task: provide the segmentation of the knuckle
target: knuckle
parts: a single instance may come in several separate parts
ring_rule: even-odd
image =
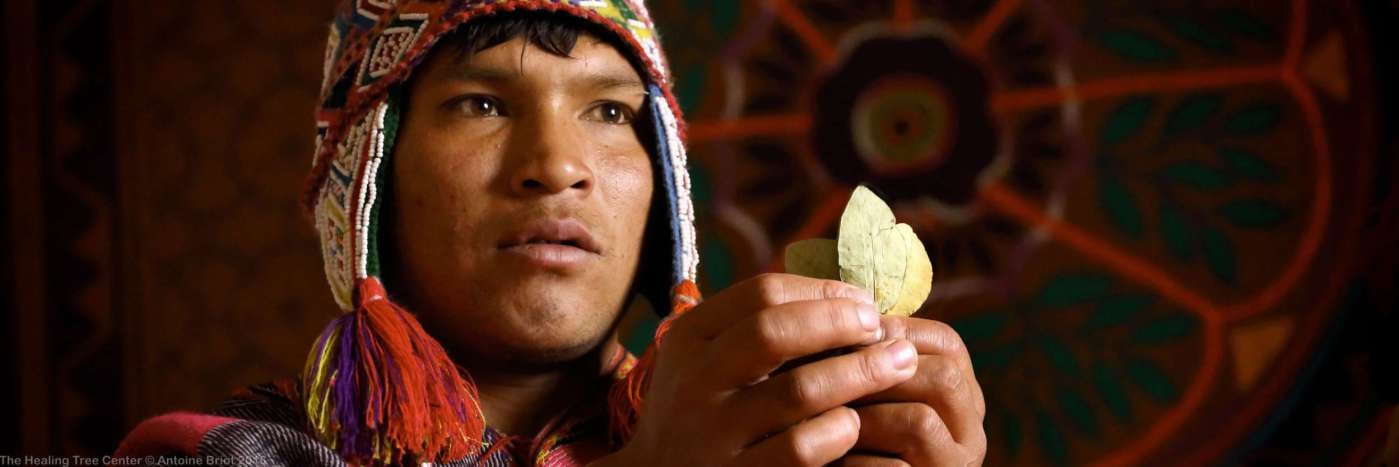
[[[858,361],[857,373],[862,380],[872,384],[882,381],[887,373],[884,353],[883,349],[870,349],[870,351],[866,351],[862,357]]]
[[[784,294],[784,282],[781,275],[774,273],[763,273],[753,279],[757,297],[763,306],[772,306],[780,303]]]
[[[787,399],[792,405],[794,410],[803,414],[807,414],[814,408],[818,407],[823,391],[822,382],[817,378],[797,376],[795,375],[786,386]]]
[[[860,306],[857,302],[845,299],[833,299],[821,301],[824,314],[826,315],[826,319],[836,330],[843,331],[863,331],[859,318]]]
[[[960,370],[951,362],[946,359],[938,358],[928,359],[930,366],[928,378],[933,385],[938,388],[949,391],[959,390],[965,383],[965,381]]]
[[[987,408],[984,393],[979,386],[978,383],[972,382],[973,386],[975,411],[980,420],[984,420],[987,412]]]
[[[955,355],[965,353],[966,351],[965,343],[955,329],[943,322],[939,321],[929,320],[930,328],[936,337],[944,346],[948,350]]]
[[[935,444],[940,442],[948,435],[942,420],[936,411],[930,405],[918,404],[909,409],[907,422],[911,431],[918,439],[928,443]]]
[[[770,359],[779,359],[783,357],[784,340],[786,336],[785,328],[776,314],[768,310],[764,310],[755,315],[753,319],[753,349],[758,355]]]
[[[850,286],[842,282],[831,280],[824,280],[820,282],[820,288],[821,296],[828,298],[842,297],[847,295],[847,290]]]
[[[978,427],[977,429],[973,430],[972,438],[967,444],[968,448],[976,455],[977,459],[983,459],[988,449],[988,439],[984,429]]]
[[[809,440],[805,437],[797,435],[786,438],[781,449],[786,461],[788,465],[803,466],[812,464],[814,456],[814,448]]]

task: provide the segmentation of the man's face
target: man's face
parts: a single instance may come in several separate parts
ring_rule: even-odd
[[[629,295],[638,262],[653,188],[651,162],[630,122],[641,110],[646,94],[640,76],[614,47],[583,34],[569,57],[555,56],[518,38],[462,58],[450,47],[439,47],[420,67],[409,90],[407,108],[394,151],[391,215],[390,290],[416,313],[434,336],[474,364],[543,366],[580,357],[607,338]]]

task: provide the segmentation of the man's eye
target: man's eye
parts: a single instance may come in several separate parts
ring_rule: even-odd
[[[458,111],[467,116],[472,117],[495,117],[503,114],[500,103],[494,98],[487,96],[467,96],[460,99],[456,105]]]
[[[628,107],[619,103],[611,102],[607,102],[598,105],[590,111],[590,117],[595,120],[604,123],[620,125],[630,124],[634,117],[634,111]]]

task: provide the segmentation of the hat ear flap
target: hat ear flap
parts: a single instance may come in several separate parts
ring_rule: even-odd
[[[475,385],[458,368],[439,343],[428,334],[413,315],[389,299],[380,279],[379,221],[388,179],[386,173],[398,128],[400,110],[398,94],[392,93],[385,112],[377,148],[383,159],[364,189],[374,192],[368,215],[365,265],[366,277],[357,280],[353,297],[354,309],[331,322],[312,348],[303,372],[304,403],[311,430],[317,437],[351,463],[394,464],[410,459],[419,462],[451,461],[479,454],[484,445],[485,422]]]
[[[667,305],[671,300],[672,288],[683,279],[682,244],[680,217],[678,211],[675,171],[671,160],[666,128],[662,120],[658,106],[668,105],[661,91],[656,85],[648,85],[648,97],[637,130],[640,142],[647,148],[652,160],[653,176],[653,194],[643,241],[643,257],[651,260],[642,262],[635,279],[638,292],[650,302],[654,311],[663,319],[669,311]]]

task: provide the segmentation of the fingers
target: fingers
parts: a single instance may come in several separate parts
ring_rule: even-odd
[[[951,358],[964,374],[971,387],[979,414],[984,414],[986,410],[982,390],[976,380],[969,353],[964,343],[956,331],[945,323],[933,320],[907,317],[883,316],[881,322],[886,339],[902,338],[914,343],[921,355],[939,355]]]
[[[708,345],[710,366],[708,373],[711,381],[726,389],[752,384],[772,372],[786,361],[832,349],[877,342],[883,337],[879,314],[871,304],[845,299],[828,299],[791,302],[764,309],[745,317],[737,324],[720,334]],[[741,358],[731,357],[735,353],[741,353]]]
[[[860,432],[861,423],[854,410],[843,406],[836,407],[789,428],[748,448],[735,459],[732,465],[741,466],[801,466],[824,465],[841,457],[855,444]]]
[[[919,354],[930,355],[942,355],[953,357],[964,358],[970,367],[970,360],[965,345],[957,332],[950,326],[942,322],[928,319],[897,316],[881,316],[881,324],[888,338],[906,339],[915,344]]]
[[[895,455],[912,465],[922,466],[945,465],[958,465],[957,460],[968,457],[967,450],[953,440],[942,420],[934,409],[923,403],[885,403],[856,408],[861,420],[860,435],[854,449],[864,451],[876,451]]]
[[[848,454],[833,465],[841,467],[911,467],[910,463],[898,458],[878,456],[869,454]]]
[[[951,358],[937,355],[920,355],[916,372],[911,378],[888,389],[858,400],[857,404],[897,402],[922,402],[939,414],[953,439],[961,444],[974,444],[985,437],[983,425],[985,410],[985,404],[973,378],[961,370],[959,365]]]
[[[842,298],[873,303],[873,298],[867,291],[839,281],[815,279],[789,274],[770,273],[756,276],[731,287],[710,298],[690,312],[677,318],[672,327],[672,335],[677,333],[690,338],[710,340],[745,317],[761,309],[796,301]]]
[[[757,436],[777,431],[799,421],[893,386],[912,376],[916,370],[917,356],[910,342],[899,340],[873,345],[852,353],[815,361],[774,376],[733,395],[734,413],[745,414],[751,418],[746,425],[759,431],[746,435]]]

